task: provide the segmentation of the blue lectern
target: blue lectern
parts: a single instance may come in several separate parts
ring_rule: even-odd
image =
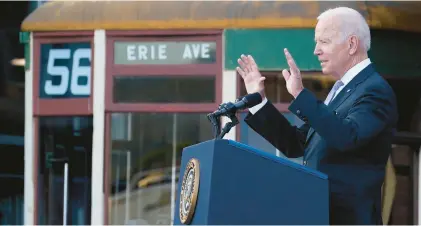
[[[287,224],[304,225],[329,225],[329,183],[326,175],[290,161],[231,140],[218,139],[208,141],[187,147],[183,150],[178,189],[175,207],[174,224],[179,225],[187,224],[198,225],[283,225]]]

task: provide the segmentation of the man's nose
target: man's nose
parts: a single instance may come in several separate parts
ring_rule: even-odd
[[[319,48],[318,49],[317,44],[314,50],[314,55],[316,55],[316,56],[320,55],[320,51],[321,52]]]

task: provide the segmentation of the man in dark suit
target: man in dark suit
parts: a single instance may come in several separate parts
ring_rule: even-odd
[[[381,213],[381,189],[384,179],[386,163],[391,152],[392,138],[397,122],[397,106],[394,92],[388,84],[376,71],[367,54],[370,47],[370,31],[365,19],[355,10],[343,6],[323,12],[319,17],[315,32],[316,43],[314,53],[321,63],[323,73],[333,76],[337,81],[324,102],[317,99],[313,93],[303,87],[302,78],[291,54],[285,48],[284,53],[291,70],[282,70],[288,92],[295,98],[288,109],[304,121],[304,125],[298,128],[290,125],[286,118],[265,98],[264,81],[252,56],[241,56],[237,70],[242,77],[248,93],[260,92],[263,99],[262,103],[250,109],[245,121],[248,125],[288,157],[303,157],[303,164],[329,175],[330,185],[330,224],[382,224]]]

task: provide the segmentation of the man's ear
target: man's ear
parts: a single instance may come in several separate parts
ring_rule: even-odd
[[[350,55],[354,55],[357,51],[359,43],[359,42],[358,38],[354,35],[351,35],[349,38],[348,43],[348,47],[349,53]]]

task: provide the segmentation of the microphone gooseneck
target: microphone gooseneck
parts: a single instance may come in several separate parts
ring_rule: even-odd
[[[260,94],[257,92],[255,93],[249,94],[238,100],[234,103],[229,102],[221,104],[218,109],[212,113],[211,114],[216,117],[223,116],[227,116],[227,114],[235,113],[239,110],[243,110],[244,109],[253,107],[262,102],[262,98]]]
[[[222,139],[225,134],[229,132],[230,129],[240,122],[235,115],[237,111],[253,107],[257,105],[262,102],[262,96],[257,92],[255,93],[249,94],[245,96],[240,99],[238,99],[233,103],[229,102],[220,104],[218,110],[214,111],[214,112],[207,115],[208,119],[210,120],[214,127],[215,131],[215,139]],[[219,123],[219,118],[222,116],[226,116],[230,118],[232,122],[228,122],[222,130],[221,134]]]

